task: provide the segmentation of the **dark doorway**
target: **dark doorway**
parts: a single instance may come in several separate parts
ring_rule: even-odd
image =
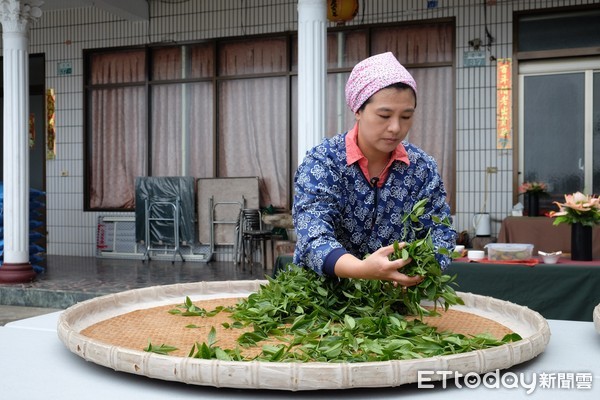
[[[34,127],[34,134],[30,143],[30,152],[29,156],[30,172],[30,188],[45,192],[45,114],[45,58],[43,54],[33,54],[29,56],[29,87],[30,113]],[[4,95],[3,76],[3,64],[0,57],[0,86],[2,90],[0,94],[0,127],[3,122]],[[3,131],[0,143],[0,160],[3,160]],[[0,162],[0,175],[3,181],[3,162]]]

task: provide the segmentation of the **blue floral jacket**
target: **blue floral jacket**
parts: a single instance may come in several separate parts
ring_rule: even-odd
[[[419,218],[425,228],[421,232],[431,231],[433,242],[436,248],[444,247],[451,250],[455,247],[456,231],[449,226],[434,223],[432,215],[450,219],[450,212],[443,183],[440,178],[435,160],[419,148],[407,142],[403,142],[410,161],[410,166],[397,160],[392,163],[388,177],[381,188],[372,187],[356,162],[348,166],[346,161],[345,132],[324,141],[309,151],[296,173],[294,201],[292,213],[297,236],[297,242],[294,254],[294,263],[314,270],[320,274],[334,275],[333,268],[338,258],[347,252],[361,259],[366,255],[394,242],[394,240],[410,242],[417,239],[411,229],[409,237],[405,237],[401,224],[402,217],[410,212],[415,203],[424,198],[431,199],[426,205],[426,212]],[[439,254],[437,256],[442,268],[446,268],[450,261],[449,257]]]

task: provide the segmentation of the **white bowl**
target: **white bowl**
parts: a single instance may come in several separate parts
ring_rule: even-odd
[[[540,251],[538,251],[538,253],[541,257],[544,263],[547,264],[556,264],[562,253],[561,251],[551,253],[547,253]]]
[[[482,250],[468,250],[467,257],[469,260],[476,261],[483,259],[485,256],[485,252]]]

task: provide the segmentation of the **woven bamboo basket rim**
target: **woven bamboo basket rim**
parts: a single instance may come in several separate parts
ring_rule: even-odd
[[[596,330],[600,335],[600,304],[598,304],[594,309],[593,313],[593,317],[594,325]]]
[[[499,369],[504,369],[532,359],[544,351],[550,337],[550,331],[546,320],[538,313],[525,307],[494,298],[459,292],[466,305],[452,308],[456,310],[477,315],[494,321],[521,335],[523,340],[492,348],[459,354],[411,360],[396,360],[381,362],[349,363],[296,362],[292,363],[206,360],[176,356],[156,354],[116,345],[92,338],[82,333],[85,329],[102,321],[135,311],[182,303],[182,299],[189,295],[193,302],[214,299],[241,298],[257,290],[268,281],[256,280],[252,281],[226,281],[179,284],[138,289],[99,297],[79,303],[67,309],[60,315],[57,329],[60,340],[74,353],[91,362],[119,371],[165,380],[205,386],[242,388],[289,390],[342,389],[364,387],[390,387],[417,382],[418,370],[441,371],[453,371],[464,374],[472,372],[481,374]],[[433,380],[443,378],[432,375]]]

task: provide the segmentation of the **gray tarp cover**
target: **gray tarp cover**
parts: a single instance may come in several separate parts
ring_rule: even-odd
[[[195,243],[195,177],[137,177],[135,182],[136,196],[135,208],[136,226],[136,241],[145,241],[145,200],[156,201],[174,201],[178,196],[180,200],[179,237],[180,241],[190,244]],[[174,244],[174,230],[173,223],[168,221],[150,221],[150,239],[152,243],[165,243]],[[168,206],[158,206],[153,208],[152,218],[158,218],[173,219],[173,208]]]

